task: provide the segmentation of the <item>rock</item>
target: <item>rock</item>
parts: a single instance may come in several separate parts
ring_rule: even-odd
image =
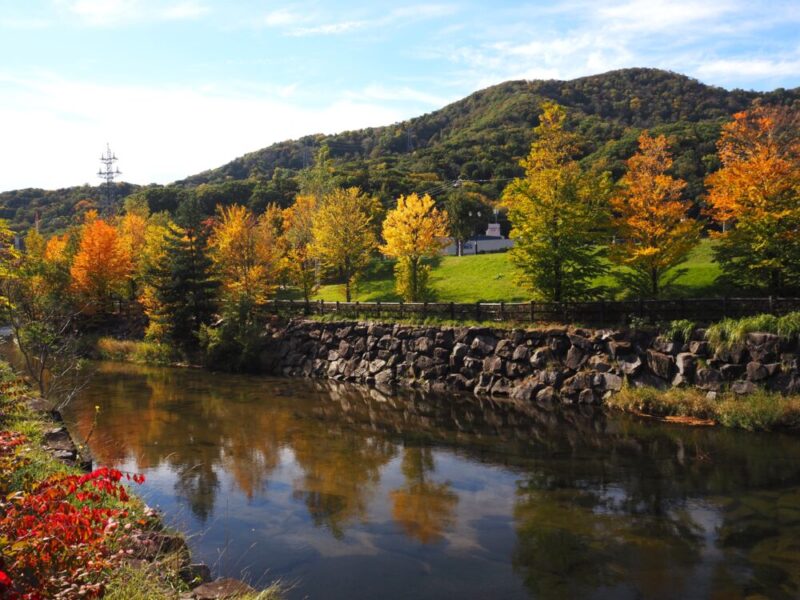
[[[508,379],[504,377],[500,377],[495,380],[491,387],[491,395],[496,396],[509,396],[513,388],[512,384]]]
[[[249,594],[256,593],[253,588],[241,581],[230,578],[222,578],[211,582],[202,584],[193,590],[193,595],[196,600],[205,600],[234,599]]]
[[[597,402],[598,398],[592,389],[584,389],[579,393],[578,398],[578,402],[581,404],[594,404]]]
[[[732,384],[730,389],[734,393],[738,395],[746,395],[751,393],[756,390],[756,386],[752,382],[748,381],[737,381]]]
[[[612,368],[611,364],[607,361],[607,358],[603,355],[596,355],[590,357],[588,361],[588,366],[592,369],[599,372],[604,373],[610,371]]]
[[[529,366],[523,363],[508,361],[506,364],[506,374],[512,379],[519,379],[523,377],[528,374],[530,370]]]
[[[386,387],[391,387],[394,383],[394,378],[391,369],[385,369],[375,374],[375,384],[379,386]]]
[[[691,353],[703,358],[707,357],[711,355],[711,351],[709,343],[706,341],[693,341],[689,343],[689,350]]]
[[[449,387],[454,390],[459,391],[465,391],[470,388],[469,381],[464,375],[457,373],[452,373],[448,375],[446,380]]]
[[[511,397],[515,400],[528,402],[535,398],[539,391],[543,389],[543,385],[539,383],[537,379],[533,378],[528,378],[516,386],[511,393]]]
[[[211,570],[207,565],[200,563],[195,563],[182,566],[178,574],[183,581],[191,586],[204,583],[211,581]]]
[[[459,359],[463,359],[467,356],[469,349],[467,345],[459,342],[454,345],[452,350],[451,357]]]
[[[626,340],[610,340],[608,344],[609,353],[612,358],[617,358],[623,354],[627,354],[631,352],[631,343]]]
[[[437,331],[435,335],[435,343],[437,347],[449,348],[452,347],[454,339],[454,333],[452,329],[442,329],[444,330]]]
[[[496,341],[494,338],[484,335],[479,335],[472,341],[471,350],[478,356],[486,356],[492,353],[495,347]]]
[[[488,394],[492,386],[494,378],[488,373],[482,373],[478,376],[476,384],[474,387],[474,394],[479,395]]]
[[[590,351],[592,349],[592,345],[591,341],[582,335],[575,333],[571,333],[573,334],[568,334],[568,338],[572,346],[584,351],[585,353]]]
[[[549,348],[543,348],[537,348],[533,353],[530,359],[530,365],[535,369],[541,369],[546,367],[548,363],[552,360],[552,355],[550,352]]]
[[[747,364],[746,368],[747,378],[750,381],[760,381],[767,378],[769,374],[767,370],[763,364],[759,362],[752,361]]]
[[[483,362],[483,371],[489,373],[495,374],[499,374],[503,372],[503,359],[498,356],[490,356],[485,358]]]
[[[420,337],[415,341],[414,346],[414,350],[420,353],[427,354],[431,354],[435,346],[435,344],[433,340],[427,337]]]
[[[716,351],[714,356],[725,363],[734,364],[744,364],[748,353],[745,347],[740,344],[736,344],[730,347],[720,348]]]
[[[550,337],[548,346],[553,354],[553,355],[557,356],[561,356],[567,352],[570,347],[570,343],[568,339],[562,333],[561,335]]]
[[[715,392],[720,390],[723,379],[722,375],[718,370],[709,368],[699,368],[696,373],[695,385],[701,389]]]
[[[618,357],[618,362],[621,372],[628,376],[635,376],[640,372],[643,366],[643,363],[641,359],[638,355],[627,355]]]
[[[564,375],[562,371],[549,368],[539,372],[539,380],[543,385],[559,388],[564,380]]]
[[[571,393],[577,393],[586,388],[591,388],[593,381],[593,374],[586,372],[581,372],[564,380],[562,386],[562,390]]]
[[[602,378],[602,384],[600,385],[601,391],[614,391],[616,392],[622,390],[623,381],[621,377],[617,375],[610,373],[602,373],[598,375]]]
[[[433,351],[433,358],[437,363],[444,364],[449,362],[450,352],[447,348],[437,347]]]
[[[345,340],[341,340],[338,349],[338,354],[341,358],[348,359],[353,355],[353,349],[350,343]]]
[[[507,339],[501,339],[497,344],[494,351],[495,355],[500,357],[506,359],[510,358],[513,352],[514,347],[511,341]]]
[[[519,345],[515,348],[511,358],[514,362],[528,362],[530,358],[530,349],[525,345]]]
[[[564,363],[566,367],[574,371],[579,370],[586,360],[585,351],[578,347],[573,345],[568,350]]]
[[[739,378],[745,371],[745,369],[742,365],[730,364],[724,364],[718,368],[724,380],[728,381],[732,381]]]
[[[664,390],[669,388],[670,383],[660,377],[648,372],[643,372],[630,380],[636,388],[647,387],[652,387],[660,390]]]
[[[664,380],[671,381],[674,374],[675,364],[675,360],[671,355],[651,350],[647,350],[647,362],[650,369],[654,374]]]
[[[556,389],[551,386],[547,386],[537,392],[536,397],[537,402],[548,403],[552,403],[557,399],[558,395]]]

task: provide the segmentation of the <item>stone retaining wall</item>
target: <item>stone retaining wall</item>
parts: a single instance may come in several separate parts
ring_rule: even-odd
[[[797,341],[789,342],[771,334],[749,334],[746,343],[715,351],[698,330],[687,343],[664,340],[654,332],[630,330],[595,330],[556,328],[533,330],[507,330],[479,327],[432,327],[352,322],[328,323],[294,319],[284,326],[272,325],[269,330],[270,344],[263,358],[265,367],[270,373],[366,383],[385,388],[399,386],[434,391],[457,391],[517,399],[597,404],[608,395],[620,390],[626,380],[633,386],[651,386],[663,389],[673,386],[692,386],[713,393],[728,389],[738,394],[750,393],[758,386],[785,393],[800,393],[799,349]]]

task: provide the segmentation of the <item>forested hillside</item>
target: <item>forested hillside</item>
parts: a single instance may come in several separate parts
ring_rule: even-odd
[[[169,186],[149,186],[139,191],[153,210],[173,210],[184,196],[196,193],[206,207],[239,202],[261,211],[269,202],[288,207],[297,191],[296,174],[311,163],[318,148],[328,145],[339,185],[356,185],[377,196],[387,205],[401,193],[431,191],[434,196],[441,195],[458,178],[491,200],[497,198],[508,179],[521,174],[518,161],[528,150],[543,100],[553,100],[567,108],[570,127],[580,132],[585,140],[584,161],[601,164],[617,178],[623,172],[624,162],[634,151],[639,132],[644,128],[669,136],[674,159],[674,175],[687,181],[684,197],[702,203],[703,178],[717,167],[715,145],[722,123],[757,100],[769,104],[792,104],[800,102],[800,88],[761,93],[712,87],[682,75],[654,69],[626,69],[569,81],[511,81],[482,90],[432,113],[392,125],[330,135],[315,135],[287,141],[244,155],[223,166],[188,177]],[[65,225],[79,199],[98,196],[97,188],[71,188],[57,191],[25,190],[0,193],[0,216],[10,219],[15,229],[29,227],[36,207],[40,208],[45,229],[54,230]],[[120,188],[120,198],[137,190],[132,185]]]

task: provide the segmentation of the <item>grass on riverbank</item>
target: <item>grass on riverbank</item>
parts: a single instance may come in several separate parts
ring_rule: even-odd
[[[99,358],[105,360],[120,361],[163,366],[177,362],[179,358],[171,347],[165,344],[143,340],[123,340],[110,337],[102,337],[96,340],[94,348]]]
[[[430,285],[434,300],[438,302],[508,302],[527,301],[531,299],[531,294],[517,282],[517,276],[508,253],[469,255],[461,257],[449,256],[436,259],[431,266]],[[671,294],[677,297],[694,297],[719,295],[725,293],[716,280],[720,273],[719,265],[713,259],[713,240],[704,240],[692,251],[687,262],[680,267],[687,271],[678,281]],[[373,261],[357,284],[353,297],[353,301],[370,302],[387,302],[400,300],[395,290],[393,263],[389,261]],[[314,297],[314,300],[345,301],[344,286],[339,284],[327,284],[322,286]],[[594,284],[609,289],[608,298],[620,298],[623,294],[612,272],[597,279]],[[297,290],[281,290],[279,298],[299,298]]]
[[[721,393],[711,399],[706,392],[693,388],[674,388],[664,391],[648,387],[636,388],[626,387],[621,391],[604,401],[609,408],[658,417],[678,417],[710,420],[725,426],[755,431],[792,430],[800,432],[800,396],[787,396],[763,390],[759,390],[744,396],[738,396],[729,392]]]

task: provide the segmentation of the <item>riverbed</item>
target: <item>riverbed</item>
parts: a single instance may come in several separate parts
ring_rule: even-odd
[[[278,578],[291,588],[287,597],[319,599],[414,598],[741,598],[758,593],[770,598],[796,598],[800,593],[800,436],[669,425],[584,407],[577,409],[514,404],[454,395],[386,394],[366,388],[312,380],[226,375],[191,369],[159,368],[120,363],[101,363],[89,385],[64,413],[71,428],[88,441],[97,462],[147,475],[138,492],[150,504],[162,510],[168,523],[186,533],[195,559],[210,564],[215,575],[244,578],[258,588]]]

